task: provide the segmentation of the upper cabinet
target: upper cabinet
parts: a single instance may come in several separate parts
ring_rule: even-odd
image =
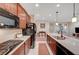
[[[28,14],[20,4],[16,3],[0,3],[0,8],[2,8],[11,13],[19,17],[19,27],[22,28],[26,28],[26,24],[29,23],[30,23],[30,16]]]
[[[27,24],[31,22],[30,20],[30,16],[28,14],[20,4],[19,3],[17,7],[18,9],[18,17],[20,18],[19,21],[20,19],[19,24],[20,28],[26,28],[26,24]]]
[[[17,15],[17,4],[15,3],[0,3],[0,8],[2,8],[11,13],[15,15]]]
[[[7,9],[5,7],[5,3],[0,3],[0,8]]]
[[[27,20],[27,23],[29,23],[31,22],[31,16],[28,15],[27,18],[26,22]]]
[[[10,5],[11,4],[6,5],[8,4],[0,4],[0,28],[19,28],[19,17],[11,12],[9,11],[9,7],[6,7]],[[11,10],[11,9],[10,8],[10,10]]]
[[[10,12],[15,15],[17,15],[17,4],[13,3],[6,3],[5,6],[6,10]]]
[[[19,4],[18,7],[18,11],[19,23],[20,28],[26,28],[27,20],[26,22],[27,18],[27,15],[23,9]]]

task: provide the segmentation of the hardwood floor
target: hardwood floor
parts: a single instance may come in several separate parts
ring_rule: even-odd
[[[40,36],[36,35],[35,46],[35,48],[34,49],[30,49],[29,53],[27,54],[30,55],[53,55],[53,53],[51,53],[51,51],[47,43],[47,37],[45,36]]]
[[[39,43],[39,53],[37,54],[42,55],[49,55],[49,52],[45,43]]]

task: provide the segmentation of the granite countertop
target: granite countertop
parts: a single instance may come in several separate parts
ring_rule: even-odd
[[[18,49],[24,42],[30,38],[30,36],[22,36],[22,29],[18,29],[14,28],[10,29],[6,28],[7,29],[2,28],[4,29],[0,29],[0,44],[9,40],[24,40],[22,42],[13,49],[12,50],[8,55],[11,55],[14,51],[15,53],[16,49]],[[18,35],[18,33],[19,33],[19,34]],[[17,37],[17,38],[16,39],[16,37]],[[4,51],[3,50],[3,52],[4,52]]]
[[[23,40],[23,42],[21,43],[9,53],[7,54],[10,55],[16,51],[23,43],[24,45],[24,42],[28,40],[30,37],[31,36],[24,36],[20,37],[13,40]]]
[[[10,55],[16,51],[23,43],[24,45],[24,42],[28,40],[30,37],[31,36],[23,36],[13,39],[8,40],[1,43],[0,44],[0,55],[6,55],[4,54]],[[11,45],[8,45],[9,44]]]
[[[79,55],[79,39],[77,39],[73,37],[66,36],[64,35],[66,38],[63,40],[58,39],[55,37],[59,35],[55,33],[47,33],[47,34],[59,43],[70,51],[74,54]]]

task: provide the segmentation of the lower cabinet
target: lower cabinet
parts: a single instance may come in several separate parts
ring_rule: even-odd
[[[24,44],[20,46],[12,55],[24,55],[24,49],[25,51],[24,47]]]
[[[67,49],[57,42],[52,38],[48,35],[47,36],[47,42],[51,50],[54,55],[72,55],[74,54]]]
[[[67,55],[66,51],[59,45],[57,43],[57,48],[56,55]]]
[[[25,43],[25,55],[27,55],[28,54],[29,50],[31,47],[31,38],[29,38]]]
[[[56,55],[75,55],[67,49],[61,45],[62,44],[57,43],[57,48]]]
[[[25,43],[21,45],[12,55],[27,55],[31,46],[31,38],[28,39],[24,42]]]
[[[51,50],[54,55],[56,54],[56,49],[57,51],[56,46],[56,41],[54,39],[47,35],[47,41],[49,46]]]

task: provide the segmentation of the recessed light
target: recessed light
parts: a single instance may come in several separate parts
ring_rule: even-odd
[[[39,7],[39,4],[35,4],[35,7]]]
[[[60,4],[57,4],[56,7],[60,7]]]
[[[60,24],[56,23],[57,26]]]

